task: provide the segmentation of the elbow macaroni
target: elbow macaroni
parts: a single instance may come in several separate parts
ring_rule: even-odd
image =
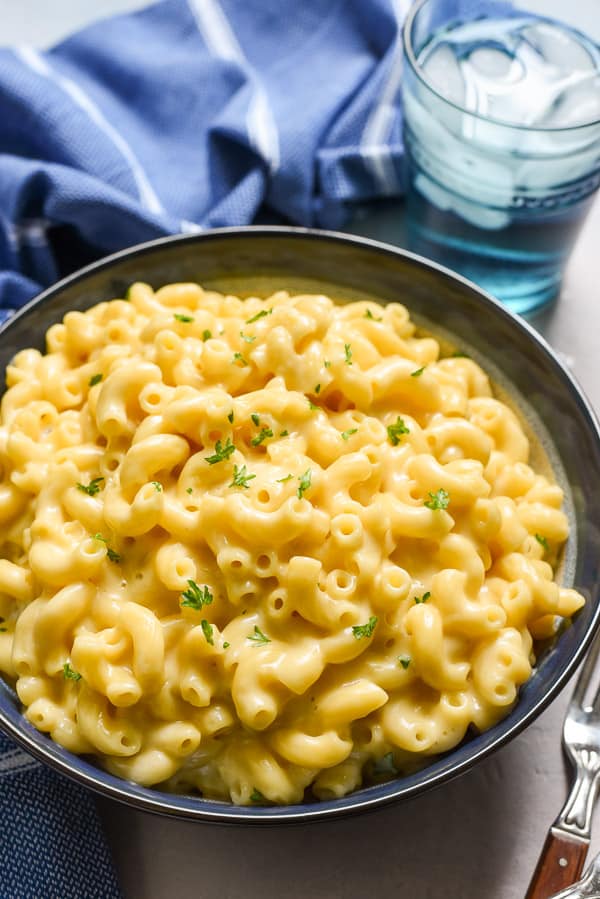
[[[308,789],[321,798],[341,796],[365,782],[409,769],[461,742],[468,728],[487,729],[509,711],[534,664],[533,640],[548,638],[584,604],[581,595],[554,582],[553,567],[568,531],[560,489],[528,465],[529,444],[516,415],[493,395],[485,373],[469,358],[441,358],[437,341],[418,335],[402,305],[359,302],[337,307],[328,297],[275,294],[266,300],[226,297],[187,283],[153,289],[136,283],[127,297],[68,314],[47,333],[47,353],[20,351],[9,366],[0,419],[0,513],[3,529],[0,565],[0,669],[15,685],[29,721],[74,752],[94,752],[108,769],[128,779],[245,804],[300,802]]]

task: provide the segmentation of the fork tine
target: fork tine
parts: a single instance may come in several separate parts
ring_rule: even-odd
[[[571,705],[576,705],[583,708],[586,694],[594,673],[597,672],[597,663],[600,652],[600,632],[598,632],[588,653],[586,659],[578,677],[575,689],[571,699]],[[593,708],[597,707],[600,694],[600,683],[599,683],[593,700],[591,704]]]

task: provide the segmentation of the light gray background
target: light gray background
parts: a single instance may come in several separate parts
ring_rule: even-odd
[[[290,899],[357,899],[368,895],[376,899],[522,899],[547,829],[564,801],[568,777],[559,746],[562,720],[572,686],[524,734],[463,777],[423,797],[363,817],[324,824],[282,829],[241,829],[177,822],[137,812],[105,799],[98,801],[121,879],[125,899],[225,899],[279,897]],[[557,350],[561,351],[596,408],[600,410],[599,348],[600,309],[600,201],[589,218],[570,263],[559,303],[536,324]],[[1,44],[28,42],[43,47],[98,17],[147,5],[143,0],[0,0],[0,40]],[[392,242],[402,243],[401,213],[388,205],[353,225],[357,231]],[[598,0],[575,0],[586,4],[599,15]],[[600,850],[600,829],[591,849]]]

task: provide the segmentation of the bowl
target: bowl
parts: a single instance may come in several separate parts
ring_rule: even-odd
[[[191,795],[170,794],[136,785],[108,774],[87,759],[73,755],[36,730],[22,717],[17,696],[5,682],[0,683],[0,727],[32,755],[86,787],[145,811],[208,822],[264,825],[310,821],[364,811],[419,794],[460,774],[513,738],[534,720],[564,686],[585,654],[597,626],[600,612],[597,561],[600,554],[600,506],[595,497],[600,478],[600,432],[592,410],[574,379],[536,332],[471,283],[448,270],[394,247],[346,235],[282,227],[248,227],[159,240],[115,254],[70,276],[29,303],[0,329],[0,367],[3,371],[14,353],[32,345],[42,349],[44,332],[70,309],[84,310],[98,302],[120,296],[132,281],[143,280],[155,287],[175,281],[193,281],[233,293],[268,292],[281,287],[324,292],[341,301],[367,298],[405,302],[414,320],[437,337],[472,354],[511,397],[546,450],[567,493],[567,511],[571,520],[571,535],[563,558],[562,581],[584,593],[587,603],[557,642],[544,652],[532,677],[521,690],[519,700],[509,715],[491,729],[469,739],[418,772],[360,790],[340,799],[280,807],[240,807]]]

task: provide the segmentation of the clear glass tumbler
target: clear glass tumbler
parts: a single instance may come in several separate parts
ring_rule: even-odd
[[[416,0],[404,25],[405,65],[403,87],[404,128],[407,159],[407,216],[409,248],[456,270],[485,288],[516,312],[528,314],[557,296],[564,265],[600,182],[600,12],[596,0],[575,0],[570,5],[556,0],[519,0],[515,3],[472,0]]]

